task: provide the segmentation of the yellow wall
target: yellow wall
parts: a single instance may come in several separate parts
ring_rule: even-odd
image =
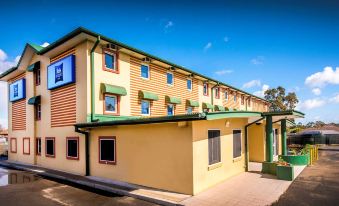
[[[265,161],[265,128],[264,124],[261,124],[259,125],[254,124],[248,127],[248,137],[249,157],[249,161],[257,162],[261,162]]]
[[[192,130],[190,125],[183,127],[178,127],[178,123],[166,123],[164,124],[139,125],[111,127],[109,128],[100,128],[91,130],[90,145],[90,165],[91,175],[152,187],[188,194],[192,194],[193,189],[192,143]],[[117,165],[110,165],[100,164],[98,154],[98,136],[116,136],[117,146]]]
[[[193,126],[193,173],[194,195],[204,190],[217,184],[230,177],[245,171],[245,158],[244,154],[245,150],[244,145],[244,127],[247,122],[247,119],[221,119],[223,120],[203,121],[196,121],[192,122]],[[221,162],[211,166],[210,168],[208,161],[208,129],[220,129],[221,135]],[[240,158],[233,159],[233,129],[241,129],[242,133],[242,154]],[[230,123],[225,123],[228,121]],[[213,169],[212,167],[217,167]]]

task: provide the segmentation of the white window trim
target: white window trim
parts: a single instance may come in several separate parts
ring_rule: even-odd
[[[235,156],[234,158],[232,153],[233,161],[236,161],[242,158],[243,144],[243,133],[242,129],[238,128],[234,128],[233,130],[232,128],[232,136],[233,134],[233,131],[240,131],[241,137],[240,135],[241,139],[240,138],[241,142],[241,149],[240,156],[236,157]],[[233,143],[234,144],[233,140],[233,136],[232,137],[232,145]],[[232,146],[233,149],[233,145]]]
[[[150,80],[150,68],[149,64],[147,64],[143,63],[142,65],[141,63],[140,70],[140,74],[142,79],[146,80]],[[147,66],[148,68],[148,78],[142,76],[142,66]]]
[[[106,69],[109,70],[117,71],[116,64],[117,63],[116,60],[117,62],[116,53],[114,52],[104,51],[104,55],[107,54],[108,54],[114,57],[114,59],[113,68],[108,68],[106,65],[106,58],[104,58],[104,62],[105,60],[104,64]]]
[[[208,91],[209,87],[208,89],[208,83],[203,83],[203,95],[207,96],[208,95]],[[206,94],[205,91],[205,84],[206,86]]]
[[[140,104],[141,108],[141,115],[144,116],[150,116],[151,112],[151,102],[148,100],[146,100],[142,99],[141,102],[141,106]],[[143,101],[148,102],[149,108],[149,113],[147,114],[143,114],[142,111],[142,103]]]
[[[174,76],[173,72],[171,72],[167,71],[166,74],[166,81],[167,85],[173,87],[174,85]],[[168,78],[167,74],[171,74],[172,76],[172,84],[169,84],[167,81],[167,76]]]
[[[189,89],[188,87],[187,90],[191,92],[193,88],[193,80],[190,78],[189,77],[186,81],[186,84],[187,84],[187,81],[190,80],[191,84],[191,88]],[[187,85],[186,85],[186,86],[187,86]]]
[[[167,104],[167,108],[166,106],[167,112],[167,116],[169,116],[168,114],[168,110],[169,106],[172,106],[173,112],[174,113],[170,116],[173,116],[175,115],[175,104]]]
[[[118,96],[113,94],[109,94],[107,93],[105,94],[104,95],[104,103],[105,107],[104,109],[104,113],[117,114],[118,112]],[[105,99],[106,101],[106,96],[113,97],[115,97],[116,100],[115,111],[110,111],[106,110],[106,103]]]
[[[220,99],[220,88],[219,87],[215,87],[215,94],[214,95],[216,99]]]
[[[114,142],[114,149],[116,149],[116,139],[112,138],[106,139],[106,138],[104,139],[100,139],[99,142],[100,142],[99,145],[99,161],[101,162],[112,163],[116,163],[116,151],[113,152],[115,152],[114,156],[114,160],[113,161],[107,160],[102,160],[101,157],[101,143],[102,141],[113,140]]]

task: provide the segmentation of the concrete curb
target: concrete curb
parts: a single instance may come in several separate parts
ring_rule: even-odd
[[[12,164],[8,162],[0,161],[0,166],[5,167],[11,169],[15,169],[25,171],[27,171],[35,174],[46,179],[52,179],[59,180],[66,184],[69,183],[77,185],[95,189],[101,191],[107,192],[112,194],[131,197],[153,203],[166,206],[183,206],[182,204],[175,202],[167,200],[162,199],[154,198],[147,196],[137,194],[124,190],[97,183],[91,183],[87,181],[80,180],[68,178],[63,176],[54,174],[47,172],[43,172],[39,173],[33,169],[22,166]]]

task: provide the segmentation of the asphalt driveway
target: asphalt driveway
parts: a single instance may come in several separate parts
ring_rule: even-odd
[[[319,160],[312,166],[307,167],[297,178],[291,185],[286,192],[286,193],[281,196],[277,203],[273,204],[275,206],[289,206],[293,205],[306,206],[312,205],[316,206],[323,205],[330,206],[339,205],[339,145],[336,149],[326,150],[321,150],[319,154]]]

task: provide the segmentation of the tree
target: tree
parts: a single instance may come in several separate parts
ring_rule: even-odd
[[[299,101],[295,92],[289,92],[286,96],[286,92],[284,87],[278,86],[277,88],[267,89],[269,90],[265,91],[265,99],[271,102],[270,108],[270,111],[280,111],[293,110],[296,106]]]

